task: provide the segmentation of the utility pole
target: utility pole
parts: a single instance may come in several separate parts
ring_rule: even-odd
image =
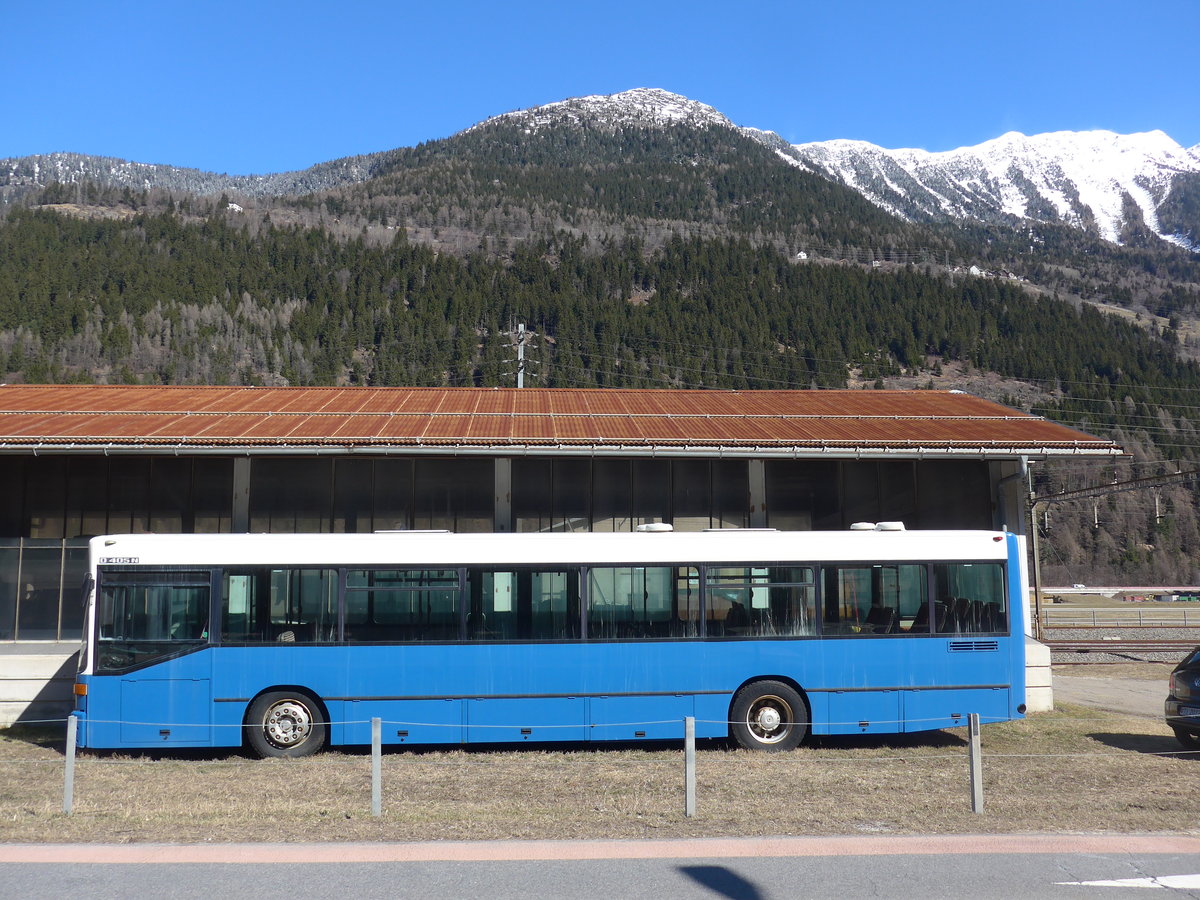
[[[1042,598],[1040,571],[1040,552],[1038,540],[1037,516],[1040,511],[1045,511],[1048,505],[1059,502],[1093,499],[1110,494],[1149,489],[1154,491],[1157,500],[1157,489],[1172,484],[1193,482],[1200,479],[1200,470],[1188,470],[1166,475],[1152,476],[1088,488],[1062,492],[1048,496],[1038,497],[1034,496],[1031,484],[1028,502],[1030,513],[1033,546],[1034,602],[1034,639],[1041,641],[1043,634]],[[1098,500],[1094,504],[1094,527],[1099,528],[1098,511]],[[1158,510],[1156,501],[1156,516]]]
[[[518,323],[517,344],[517,369],[516,373],[517,381],[517,388],[524,388],[525,360],[525,328],[524,323]]]
[[[523,388],[525,384],[525,379],[529,364],[525,354],[526,346],[536,336],[536,332],[527,331],[524,323],[516,323],[515,332],[510,323],[510,330],[502,333],[516,349],[515,373],[506,371],[501,374],[507,376],[516,374],[516,388]],[[537,372],[529,372],[529,378],[537,377]]]

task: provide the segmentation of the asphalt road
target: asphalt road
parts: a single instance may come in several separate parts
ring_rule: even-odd
[[[1154,680],[1108,677],[1102,675],[1065,675],[1056,671],[1053,676],[1053,688],[1055,701],[1084,705],[1120,713],[1162,719],[1164,715],[1164,702],[1168,693],[1167,682],[1165,676],[1160,680]]]
[[[1200,897],[1200,836],[1015,836],[795,838],[643,842],[495,842],[483,844],[216,845],[185,847],[134,845],[102,847],[0,845],[0,880],[6,897],[34,899],[84,895],[92,900],[125,900],[129,897],[200,898],[224,897],[355,898],[562,898],[730,898],[734,900],[865,897],[976,898],[1121,898],[1165,896]]]

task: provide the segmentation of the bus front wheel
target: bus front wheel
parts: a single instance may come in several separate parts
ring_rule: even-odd
[[[795,689],[782,682],[769,680],[751,683],[740,690],[735,696],[731,708],[731,726],[734,738],[743,748],[774,752],[790,750],[800,745],[808,734],[807,710],[803,699]]]
[[[247,735],[250,746],[260,757],[293,758],[308,756],[319,751],[326,741],[327,727],[319,705],[311,696],[299,691],[282,691],[263,694],[252,702],[247,713]]]

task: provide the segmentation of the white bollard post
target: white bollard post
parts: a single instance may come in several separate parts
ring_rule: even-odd
[[[73,792],[77,739],[78,719],[73,715],[69,715],[67,721],[67,730],[65,760],[65,771],[63,805],[63,813],[70,816],[73,812]]]
[[[372,739],[372,815],[379,818],[382,814],[381,760],[381,741],[382,725],[381,718],[376,717],[371,719]]]
[[[696,767],[695,744],[695,717],[685,717],[685,817],[691,817],[695,816],[696,798]]]
[[[982,767],[980,741],[980,718],[978,713],[970,713],[968,717],[969,739],[969,761],[972,802],[972,811],[976,813],[983,813],[983,798]]]

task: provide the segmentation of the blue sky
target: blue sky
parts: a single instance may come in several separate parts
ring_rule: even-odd
[[[643,87],[661,87],[713,105],[736,123],[775,131],[793,143],[853,137],[886,146],[941,150],[975,144],[1012,130],[1032,133],[1103,128],[1125,133],[1160,128],[1186,147],[1200,143],[1200,0],[1034,0],[713,2],[559,0],[555,2],[342,2],[65,0],[53,4],[0,0],[0,73],[6,96],[0,116],[0,158],[64,150],[239,174],[292,170],[341,156],[378,151],[448,136],[493,114],[573,97]]]

